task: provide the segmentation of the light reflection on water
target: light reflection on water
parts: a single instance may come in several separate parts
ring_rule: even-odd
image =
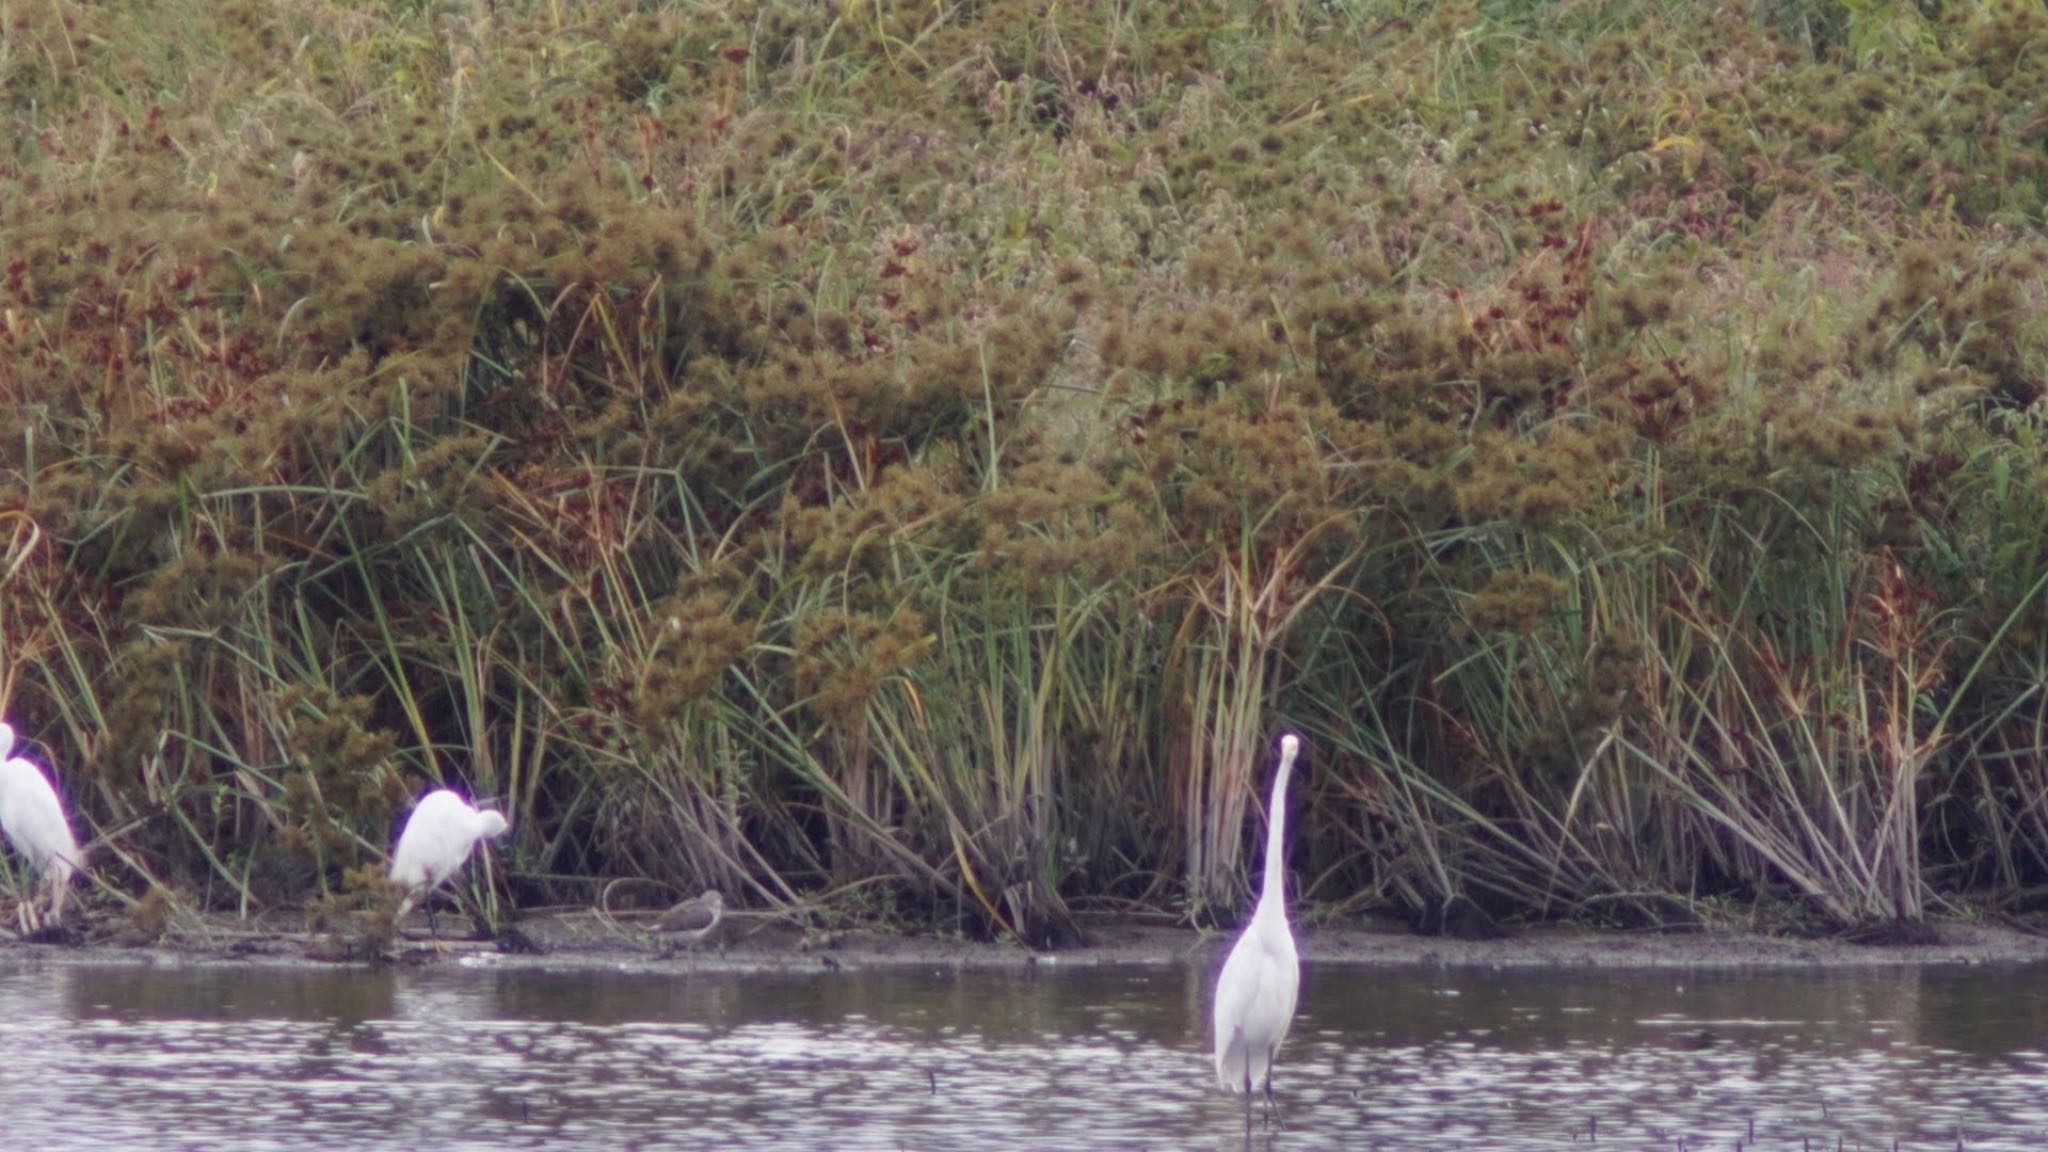
[[[1189,968],[1041,968],[1028,972],[880,971],[766,975],[34,967],[0,968],[0,1132],[9,1148],[86,1148],[843,1148],[1238,1147],[1240,1112],[1213,1088],[1206,1050],[1206,971]],[[1278,1082],[1288,1124],[1261,1148],[1584,1149],[1592,1124],[1608,1148],[1813,1147],[2031,1149],[2048,1148],[2048,969],[1913,969],[1819,973],[1390,970],[1311,965]]]

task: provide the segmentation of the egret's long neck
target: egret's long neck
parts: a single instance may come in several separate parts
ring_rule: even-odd
[[[1256,915],[1284,915],[1284,837],[1286,788],[1295,756],[1292,749],[1284,750],[1276,772],[1268,815],[1268,829],[1263,886]]]

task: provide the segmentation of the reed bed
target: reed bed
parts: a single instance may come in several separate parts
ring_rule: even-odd
[[[339,3],[115,5],[15,3],[0,27],[0,395],[14,420],[0,442],[0,695],[57,768],[111,887],[149,909],[367,906],[394,820],[427,785],[453,784],[507,810],[510,898],[583,901],[625,875],[816,917],[924,923],[1057,945],[1086,910],[1149,908],[1212,925],[1243,913],[1272,738],[1292,726],[1310,738],[1296,870],[1310,908],[1671,923],[1729,913],[1871,930],[2022,900],[2048,869],[2043,244],[2048,18],[2037,4],[1321,3],[661,3]]]

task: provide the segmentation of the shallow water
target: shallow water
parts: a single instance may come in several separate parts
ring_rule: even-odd
[[[1206,1053],[1206,971],[1189,968],[1063,968],[1055,963],[1026,972],[908,970],[765,975],[542,973],[463,969],[380,971],[0,967],[0,1141],[17,1148],[439,1149],[1240,1147],[1241,1111],[1215,1089]],[[1286,1127],[1256,1135],[1258,1148],[1509,1149],[1652,1149],[1812,1148],[2048,1149],[2048,969],[1946,969],[1800,973],[1395,971],[1311,965],[1277,1081]]]

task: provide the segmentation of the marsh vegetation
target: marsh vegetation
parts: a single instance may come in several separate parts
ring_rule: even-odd
[[[0,543],[0,693],[100,837],[93,863],[149,924],[189,909],[363,906],[407,800],[442,782],[500,802],[515,830],[498,848],[519,902],[588,901],[607,877],[637,876],[820,917],[895,918],[1057,943],[1076,909],[1161,909],[1198,923],[1233,922],[1249,905],[1256,786],[1281,721],[1307,740],[1293,866],[1309,916],[1369,909],[1663,923],[1731,909],[1855,929],[2018,900],[2048,869],[2044,430],[2048,15],[2037,3],[1313,2],[1058,3],[530,2],[26,3],[0,27]]]

